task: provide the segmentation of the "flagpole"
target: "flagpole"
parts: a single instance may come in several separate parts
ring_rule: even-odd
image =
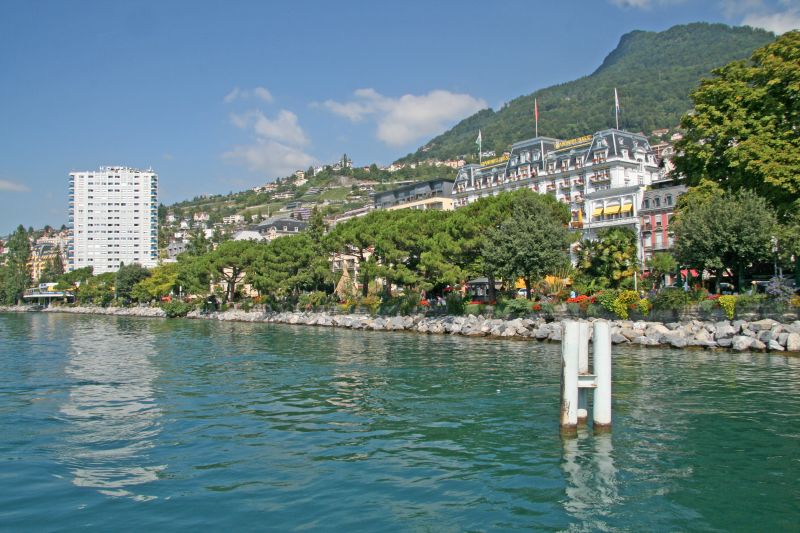
[[[535,119],[535,137],[538,137],[538,102],[536,98],[535,99],[534,103]]]
[[[617,89],[616,86],[614,90],[615,106],[615,113],[616,129],[619,130],[619,101],[618,96]]]

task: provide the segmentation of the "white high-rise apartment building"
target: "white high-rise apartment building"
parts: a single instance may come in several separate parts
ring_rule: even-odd
[[[94,274],[117,271],[121,263],[127,264],[137,263],[145,267],[152,267],[157,265],[158,213],[158,176],[154,171],[123,167],[102,167],[97,171],[70,172],[69,177],[69,219],[71,227],[70,243],[68,247],[68,269],[73,270],[92,265]]]

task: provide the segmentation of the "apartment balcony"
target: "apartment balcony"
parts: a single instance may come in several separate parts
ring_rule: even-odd
[[[625,217],[623,218],[594,220],[590,222],[585,222],[583,226],[587,229],[595,229],[607,227],[634,226],[638,225],[638,220],[634,217]]]

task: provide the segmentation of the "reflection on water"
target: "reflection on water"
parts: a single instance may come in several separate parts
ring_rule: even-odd
[[[71,471],[74,485],[99,489],[101,493],[114,496],[128,496],[148,500],[148,496],[132,493],[133,487],[156,480],[165,466],[148,464],[148,452],[154,445],[153,441],[160,431],[161,412],[154,398],[153,383],[158,374],[150,359],[156,352],[153,335],[145,328],[139,328],[134,332],[121,331],[119,323],[112,321],[90,323],[70,335],[68,352],[69,360],[65,372],[74,381],[70,387],[67,401],[59,409],[69,427],[61,458]]]
[[[590,524],[593,529],[604,530],[609,528],[602,523],[603,517],[607,517],[619,500],[617,477],[617,470],[614,463],[612,437],[611,433],[600,433],[590,436],[589,430],[582,429],[576,438],[563,438],[562,468],[565,474],[567,499],[564,504],[565,510],[573,516],[586,524]]]

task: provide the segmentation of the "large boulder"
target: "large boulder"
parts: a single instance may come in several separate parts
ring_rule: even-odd
[[[738,335],[733,337],[731,344],[731,349],[737,351],[744,351],[749,350],[753,343],[756,339],[751,337],[742,335]]]
[[[800,352],[800,333],[790,333],[787,337],[785,346],[787,351],[796,352]]]
[[[757,332],[761,331],[770,330],[775,326],[779,324],[777,321],[767,318],[761,320],[755,321],[750,323],[750,329],[751,329]]]

